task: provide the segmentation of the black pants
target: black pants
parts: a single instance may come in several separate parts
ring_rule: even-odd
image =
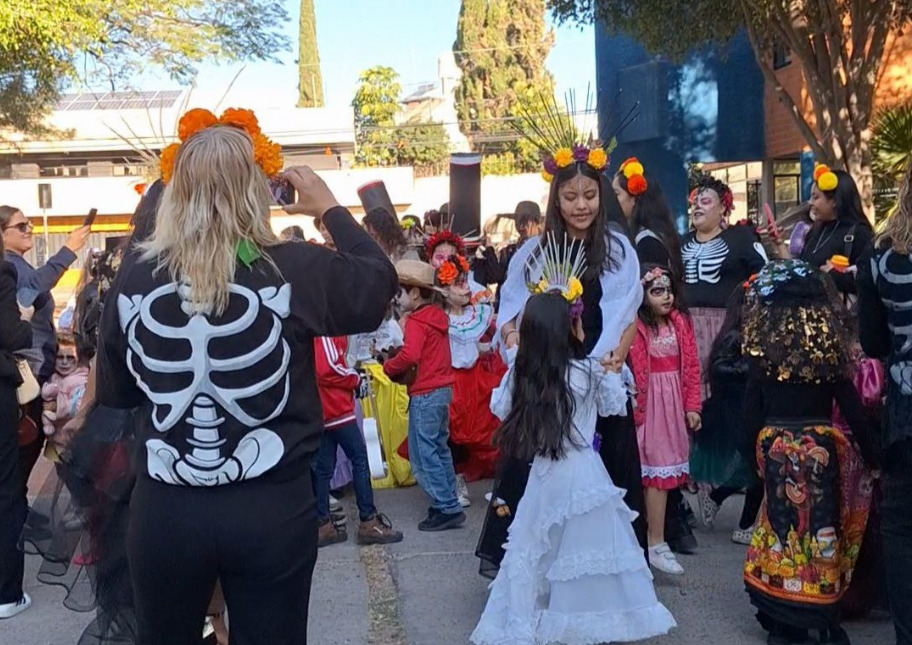
[[[317,550],[317,525],[315,499],[307,464],[302,476],[288,482],[251,481],[209,488],[184,487],[161,484],[140,476],[131,499],[128,550],[132,574],[139,635],[137,645],[199,645],[203,623],[216,581],[221,583],[229,613],[232,645],[306,645],[309,597]]]
[[[763,501],[764,493],[764,489],[762,481],[749,486],[746,491],[745,499],[739,524],[739,529],[746,530],[753,526],[756,520]],[[721,506],[723,502],[731,496],[739,492],[742,489],[735,487],[718,487],[711,492],[710,497],[717,505]]]
[[[633,418],[632,405],[628,403],[627,417],[599,417],[596,430],[602,435],[599,450],[603,463],[615,486],[627,490],[624,499],[627,506],[639,515],[632,524],[638,541],[645,551],[647,547],[647,530],[645,512],[645,500],[642,482],[642,474],[636,430]]]
[[[26,494],[20,476],[17,427],[18,423],[18,408],[15,392],[11,385],[0,381],[0,604],[14,603],[20,600],[23,592],[22,588],[24,564],[24,555],[18,546],[27,512]]]
[[[883,544],[889,600],[896,630],[896,645],[912,645],[912,439],[907,439],[890,447],[884,458],[883,477],[883,495],[882,520]]]

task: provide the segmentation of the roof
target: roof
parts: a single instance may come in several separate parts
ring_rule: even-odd
[[[354,143],[355,137],[352,109],[299,108],[292,104],[282,104],[275,97],[245,90],[240,82],[220,94],[204,94],[191,89],[148,91],[69,94],[62,95],[56,110],[47,119],[47,124],[72,136],[30,140],[17,133],[6,134],[0,138],[0,154],[26,154],[123,151],[129,149],[159,149],[176,140],[177,123],[181,114],[192,107],[204,107],[216,112],[228,107],[244,107],[254,110],[264,133],[282,146],[300,146],[319,147]]]
[[[413,92],[401,100],[401,103],[408,103],[442,98],[439,88],[437,83],[423,83]]]

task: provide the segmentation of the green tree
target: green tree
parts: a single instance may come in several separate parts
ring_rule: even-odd
[[[896,205],[897,189],[900,182],[912,162],[912,100],[878,110],[872,124],[872,139],[875,211],[879,220],[887,216]]]
[[[395,116],[399,109],[399,98],[401,91],[398,73],[390,67],[379,66],[363,71],[359,78],[359,84],[353,102],[357,149],[356,160],[359,164],[369,166],[385,166],[394,165],[397,159],[395,133]]]
[[[502,166],[505,159],[513,158],[517,170],[533,170],[538,168],[537,153],[521,143],[509,123],[517,114],[523,102],[534,101],[536,96],[553,93],[553,78],[545,67],[545,61],[554,43],[554,34],[545,24],[545,7],[542,0],[463,0],[458,21],[457,36],[453,49],[456,60],[462,72],[462,78],[456,90],[457,111],[461,129],[471,141],[475,149],[490,154],[501,155],[504,159],[489,161],[490,168]]]
[[[57,101],[61,90],[75,83],[90,87],[106,86],[111,89],[130,89],[132,81],[151,68],[163,69],[172,79],[185,83],[193,78],[200,63],[207,60],[273,60],[276,52],[288,47],[288,39],[281,34],[281,26],[288,17],[281,0],[237,0],[230,2],[215,0],[120,0],[116,5],[100,0],[0,0],[0,127],[30,134],[44,133],[43,119]]]
[[[449,137],[443,125],[439,123],[414,120],[398,127],[395,132],[396,150],[396,160],[399,165],[410,165],[419,170],[424,170],[436,168],[448,157],[450,145]]]
[[[653,53],[680,59],[697,47],[725,43],[740,29],[745,29],[768,85],[773,88],[819,161],[847,169],[857,181],[870,216],[873,190],[871,136],[871,120],[874,113],[874,93],[889,34],[908,25],[912,11],[912,0],[817,0],[811,1],[779,0],[547,0],[557,19],[584,22],[600,20],[609,31],[626,33],[643,43]],[[803,73],[816,124],[811,122],[801,110],[803,96],[794,96],[778,82],[773,65],[773,52],[775,47],[787,47]]]
[[[300,49],[298,62],[299,70],[299,96],[298,107],[322,107],[324,103],[319,53],[316,34],[316,20],[314,4],[314,0],[301,0],[300,9],[299,45]]]

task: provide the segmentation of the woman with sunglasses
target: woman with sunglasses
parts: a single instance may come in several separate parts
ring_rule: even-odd
[[[70,234],[64,246],[42,266],[36,269],[23,257],[34,247],[33,226],[20,209],[10,206],[0,206],[0,229],[5,250],[5,258],[17,271],[17,297],[21,306],[34,306],[34,314],[31,321],[32,329],[32,347],[19,353],[28,363],[39,384],[43,385],[55,370],[57,342],[53,319],[55,306],[51,291],[65,272],[77,258],[77,253],[86,245],[91,227],[85,226],[77,229]],[[30,444],[20,447],[20,470],[24,486],[42,450],[43,437],[39,432],[38,438]],[[41,404],[40,400],[29,408],[28,413],[40,428]]]

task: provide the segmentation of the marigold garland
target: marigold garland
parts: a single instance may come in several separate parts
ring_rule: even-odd
[[[253,111],[242,108],[228,108],[218,117],[208,110],[200,108],[194,108],[185,113],[178,122],[178,137],[182,143],[202,130],[217,125],[234,127],[245,131],[252,140],[255,161],[269,178],[280,173],[284,165],[281,147],[262,133],[257,117]],[[177,153],[181,144],[173,142],[162,151],[160,157],[160,169],[163,182],[168,183],[172,177]]]

